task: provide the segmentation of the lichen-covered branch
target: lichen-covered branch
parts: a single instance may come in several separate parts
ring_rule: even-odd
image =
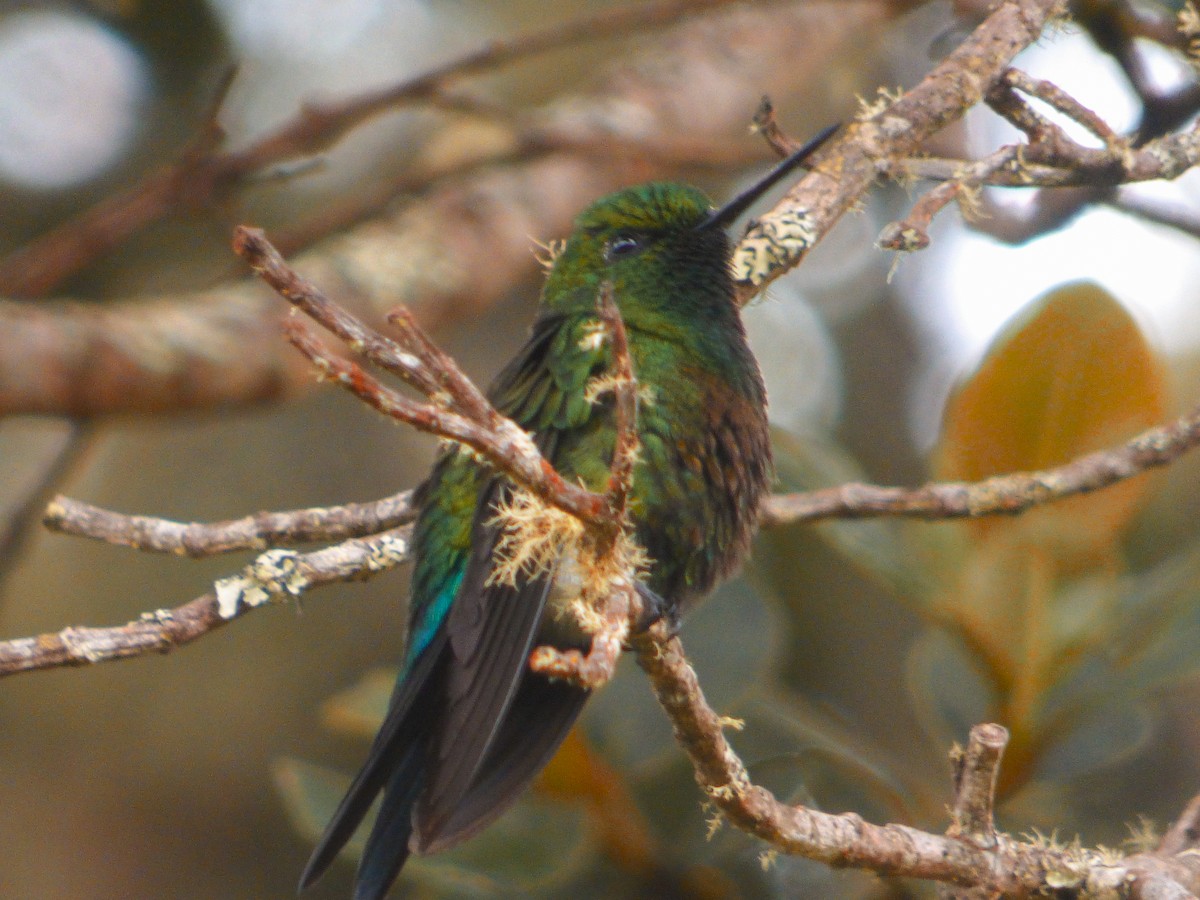
[[[980,896],[1058,895],[1069,890],[1072,896],[1104,896],[1118,898],[1186,897],[1200,888],[1200,878],[1187,854],[1139,855],[1123,858],[1102,851],[1020,842],[1006,835],[956,833],[941,836],[902,825],[873,825],[854,813],[834,814],[782,803],[764,787],[753,784],[744,765],[724,735],[722,719],[708,704],[680,643],[661,623],[633,640],[640,667],[648,674],[655,694],[671,720],[676,739],[690,758],[701,790],[731,823],[781,850],[840,867],[862,868],[881,874],[930,879],[978,891]],[[990,803],[978,800],[977,787],[990,778],[991,756],[998,758],[1007,736],[998,726],[978,726],[970,746],[979,747],[980,763],[965,775],[974,812],[962,811],[961,823],[973,820]]]
[[[35,670],[86,665],[172,651],[213,631],[245,613],[272,600],[295,598],[311,588],[332,583],[360,580],[390,568],[408,559],[408,525],[363,538],[357,538],[307,554],[274,549],[262,554],[239,574],[216,582],[214,590],[180,606],[149,611],[125,625],[108,627],[67,627],[59,632],[0,642],[0,677]]]
[[[787,192],[771,211],[756,218],[735,255],[735,272],[739,279],[739,297],[744,303],[799,262],[821,234],[825,234],[893,162],[914,155],[923,142],[982,101],[989,89],[999,81],[1014,56],[1038,38],[1049,18],[1063,8],[1062,0],[1003,0],[972,33],[912,89],[848,126],[817,158],[810,173]]]

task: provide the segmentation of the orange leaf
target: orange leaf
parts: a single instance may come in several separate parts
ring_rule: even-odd
[[[936,467],[939,479],[974,481],[994,475],[1055,467],[1083,454],[1112,446],[1163,420],[1167,401],[1163,366],[1128,311],[1094,282],[1078,282],[1059,287],[1040,298],[997,338],[978,369],[948,400]],[[983,536],[997,528],[1020,529],[1029,540],[1050,541],[1067,560],[1106,551],[1137,510],[1145,489],[1144,477],[1071,501],[1056,503],[1015,520],[991,520],[975,524]]]

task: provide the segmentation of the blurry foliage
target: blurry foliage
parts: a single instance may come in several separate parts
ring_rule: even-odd
[[[1194,602],[1200,571],[1200,546],[1185,547],[1142,571],[1130,571],[1121,545],[1155,480],[1148,474],[1108,489],[1014,516],[930,525],[890,521],[826,523],[816,529],[824,541],[875,583],[909,606],[923,624],[906,655],[905,692],[932,748],[949,746],[977,722],[999,721],[1013,733],[1001,771],[1001,808],[1016,824],[1052,827],[1081,822],[1071,811],[1081,779],[1098,770],[1109,769],[1143,748],[1155,722],[1152,692],[1197,674],[1200,610]],[[1118,443],[1164,420],[1168,411],[1165,368],[1126,309],[1096,285],[1081,282],[1060,287],[1035,302],[995,339],[983,361],[948,400],[932,475],[935,479],[974,481],[1009,472],[1045,469]],[[839,449],[784,439],[777,442],[780,473],[788,489],[823,486],[863,477]],[[788,571],[768,572],[776,591],[784,591]],[[935,817],[921,823],[936,828],[938,811],[925,806]]]

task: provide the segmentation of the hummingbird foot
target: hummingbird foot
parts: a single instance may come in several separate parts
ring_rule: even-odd
[[[681,616],[678,607],[650,589],[645,584],[638,582],[635,587],[641,603],[641,612],[631,624],[632,634],[643,634],[652,626],[661,621],[665,623],[671,636],[675,636],[681,628]]]

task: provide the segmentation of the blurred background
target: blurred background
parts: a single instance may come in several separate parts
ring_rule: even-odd
[[[234,224],[259,224],[340,299],[375,321],[403,301],[477,380],[485,384],[520,344],[534,313],[540,277],[532,243],[565,236],[573,213],[609,189],[657,177],[693,181],[719,201],[771,163],[768,147],[747,126],[764,93],[795,137],[851,116],[881,88],[910,87],[977,24],[984,4],[879,0],[755,4],[709,3],[619,29],[607,15],[639,4],[460,0],[177,0],[101,0],[0,5],[0,296],[0,354],[10,365],[0,395],[0,639],[124,621],[198,597],[248,558],[183,561],[45,533],[29,512],[54,490],[110,508],[193,521],[376,498],[420,482],[436,445],[312,379],[278,336],[283,304],[248,282],[227,246]],[[879,521],[776,528],[760,535],[751,564],[687,621],[682,635],[715,708],[747,720],[734,740],[756,778],[785,798],[941,831],[951,787],[947,750],[975,721],[1003,721],[1014,735],[1003,769],[1001,827],[1115,845],[1173,818],[1199,784],[1197,460],[1187,456],[1163,472],[1016,519],[938,524]],[[882,186],[745,316],[771,392],[780,491],[860,480],[903,485],[1052,466],[1167,420],[1198,402],[1198,181],[1191,177],[1117,192],[986,190],[971,223],[951,208],[936,219],[930,249],[895,260],[873,242],[930,185]],[[0,689],[0,897],[291,897],[316,831],[364,756],[404,638],[406,570],[258,613],[169,656],[7,678]],[[472,845],[409,866],[402,883],[417,896],[875,897],[928,895],[928,886],[884,881],[786,858],[761,859],[762,846],[726,827],[713,834],[688,767],[636,668],[625,664],[530,797]],[[1190,122],[1200,104],[1173,2],[1085,2],[1017,62],[1034,76],[1054,80],[1122,132],[1158,133]],[[478,70],[361,122],[337,141],[235,164],[313,103],[321,111],[456,60],[498,38],[562,26],[560,47]],[[942,157],[977,158],[1018,135],[984,108],[929,148]],[[53,360],[92,339],[108,356],[56,382]],[[337,865],[310,896],[346,897],[353,865]],[[103,366],[129,359],[124,382]],[[593,21],[568,43],[567,22]]]

